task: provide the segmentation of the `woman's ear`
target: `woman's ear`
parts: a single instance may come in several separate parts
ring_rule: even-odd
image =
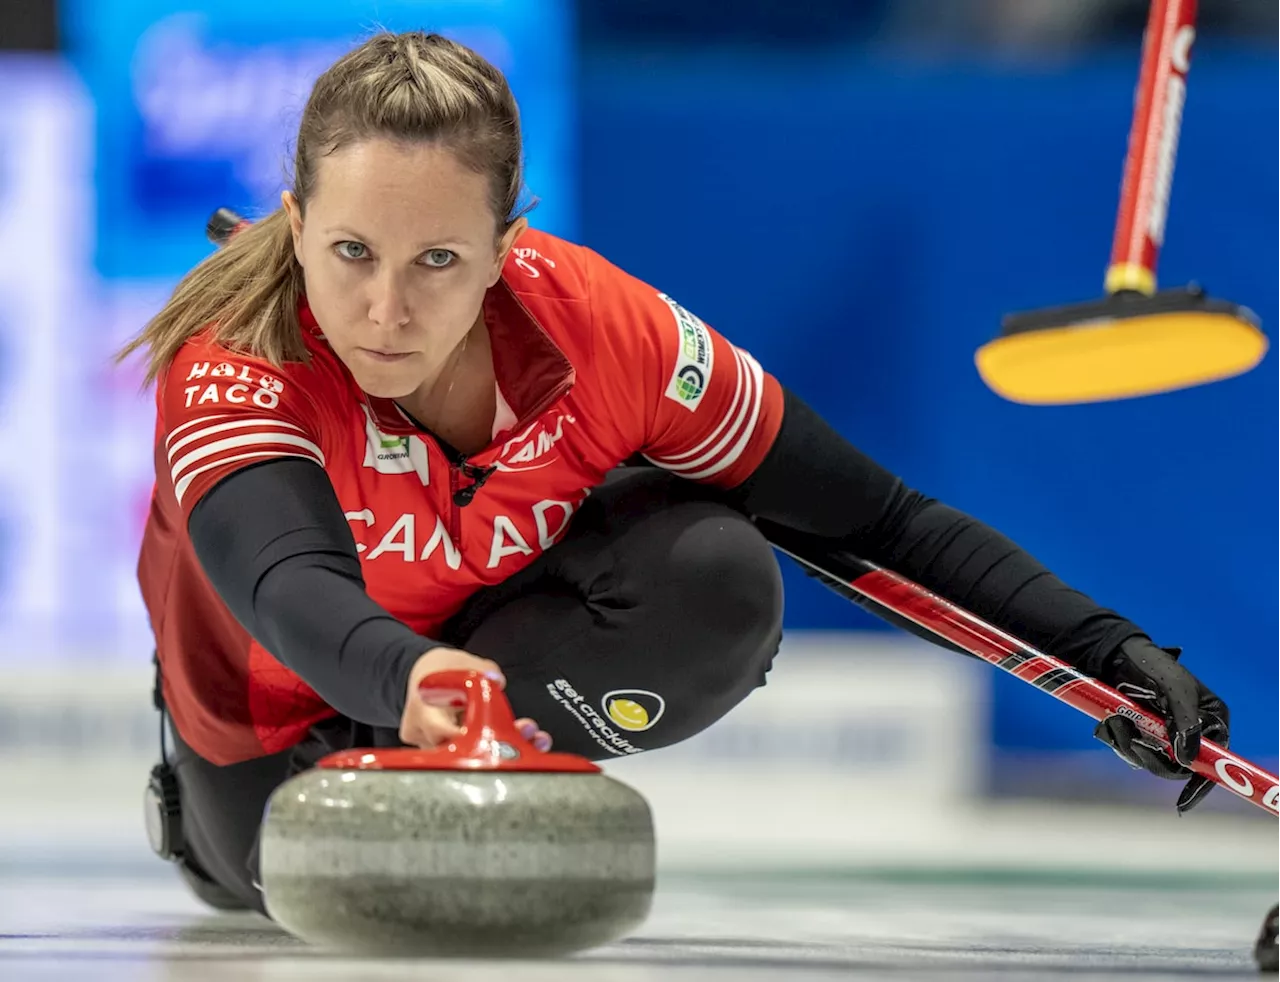
[[[520,217],[508,228],[499,241],[495,267],[490,278],[489,287],[495,285],[500,278],[502,270],[508,257],[518,238],[530,225],[525,217]]]
[[[281,193],[281,204],[289,219],[295,257],[300,266],[304,265],[301,242],[302,228],[302,210],[298,201],[291,191],[286,190]]]

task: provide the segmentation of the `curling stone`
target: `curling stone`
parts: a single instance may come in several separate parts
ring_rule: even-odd
[[[650,910],[655,874],[654,834],[650,807],[638,792],[604,775],[595,764],[576,755],[539,751],[519,735],[508,700],[493,682],[476,672],[449,671],[426,677],[421,688],[463,710],[462,734],[453,742],[428,750],[405,748],[351,751],[330,755],[279,787],[269,800],[261,833],[260,879],[267,911],[282,927],[309,943],[352,953],[411,956],[531,957],[561,955],[610,942],[640,926]]]

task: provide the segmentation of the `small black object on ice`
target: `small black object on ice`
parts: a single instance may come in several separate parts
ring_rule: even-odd
[[[1254,954],[1260,971],[1271,972],[1277,972],[1278,968],[1277,943],[1277,923],[1280,916],[1280,905],[1271,909],[1265,920],[1259,937],[1255,945]]]

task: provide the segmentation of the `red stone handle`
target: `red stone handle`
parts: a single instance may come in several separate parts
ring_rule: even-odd
[[[570,754],[540,751],[520,734],[509,702],[499,685],[481,672],[450,670],[427,675],[419,685],[418,696],[428,695],[433,703],[447,705],[463,710],[462,732],[448,743],[429,749],[410,748],[358,749],[331,754],[316,765],[325,768],[368,770],[479,770],[598,773],[601,768],[585,758]]]

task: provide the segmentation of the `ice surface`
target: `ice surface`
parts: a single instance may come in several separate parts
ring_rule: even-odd
[[[96,867],[11,856],[0,862],[0,977],[8,982],[47,980],[158,982],[303,982],[368,980],[562,982],[685,982],[696,979],[771,980],[1045,980],[1257,978],[1250,954],[1253,938],[1276,892],[1265,878],[1062,875],[1001,871],[986,875],[916,870],[895,875],[848,872],[687,872],[662,875],[652,917],[637,935],[618,944],[559,962],[351,960],[308,949],[256,915],[211,913],[190,896],[163,862],[134,862]]]

